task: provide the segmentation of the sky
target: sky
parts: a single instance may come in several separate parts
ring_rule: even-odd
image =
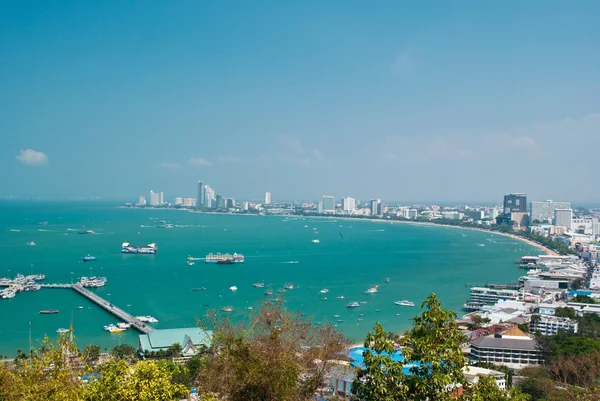
[[[600,201],[598,182],[598,152],[600,140],[600,1],[517,1],[299,1],[20,1],[0,1],[0,196],[85,197],[132,200],[152,190],[163,191],[167,200],[176,196],[193,197],[199,179],[227,197],[258,200],[269,190],[274,200],[315,199],[325,195],[404,201],[500,201],[505,192],[526,192],[531,200]]]

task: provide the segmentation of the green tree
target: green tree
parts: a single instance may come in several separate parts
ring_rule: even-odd
[[[474,384],[466,398],[471,401],[501,401],[505,400],[520,401],[526,401],[530,399],[530,396],[525,394],[519,389],[511,389],[506,391],[499,389],[493,377],[480,377],[477,383]]]
[[[171,358],[180,357],[182,353],[183,349],[181,345],[178,343],[173,343],[166,351],[166,356]]]
[[[579,294],[577,295],[571,299],[571,302],[579,303],[583,303],[592,304],[596,303],[596,300],[586,295]]]
[[[473,330],[481,328],[486,325],[490,323],[490,319],[488,317],[484,317],[479,314],[480,313],[476,313],[471,315],[470,314],[471,325],[471,329]]]
[[[98,380],[89,383],[86,387],[85,399],[91,401],[106,401],[121,400],[125,401],[178,400],[187,397],[189,391],[187,387],[181,384],[174,384],[168,366],[160,361],[139,361],[132,366],[122,359],[108,361],[100,367]]]
[[[122,344],[115,346],[112,350],[112,355],[119,359],[124,359],[132,362],[138,359],[138,350],[134,347],[128,344]]]
[[[575,290],[581,289],[584,285],[585,283],[583,279],[584,278],[575,278],[571,283],[571,288]]]
[[[555,309],[555,316],[560,317],[564,317],[568,318],[575,319],[577,315],[575,309],[571,307],[560,307]]]
[[[100,357],[100,347],[97,345],[90,345],[86,347],[85,347],[82,353],[82,357],[86,362],[90,362],[95,361]]]

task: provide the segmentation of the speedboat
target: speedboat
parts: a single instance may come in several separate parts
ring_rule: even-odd
[[[390,282],[390,278],[386,278],[385,282],[386,280],[386,283],[388,283]]]
[[[394,301],[395,305],[401,306],[414,307],[414,303],[410,301],[406,300],[401,300],[403,301]]]
[[[196,264],[192,261],[187,261],[187,265],[189,266],[193,266]]]
[[[344,297],[345,296],[341,295],[336,298],[338,299],[344,299]]]
[[[117,326],[113,326],[108,329],[108,330],[111,334],[124,332],[127,329],[116,327]]]
[[[295,288],[293,284],[287,284],[283,287],[288,290],[293,290]]]
[[[357,308],[361,305],[357,302],[351,302],[347,304],[347,308]]]
[[[238,288],[236,286],[232,286],[228,289],[231,291],[237,291]]]
[[[89,254],[83,258],[83,262],[85,262],[96,261],[96,257]]]
[[[274,293],[270,290],[266,291],[263,293],[268,296],[272,296],[273,294]]]
[[[338,314],[332,316],[335,318],[340,318],[340,315]]]
[[[131,327],[131,324],[129,323],[125,323],[119,322],[121,323],[117,323],[117,326],[118,328],[127,329]]]
[[[319,292],[323,294],[324,294],[328,292],[330,290],[326,289],[323,289]]]
[[[314,239],[310,242],[315,243],[320,243],[320,240],[316,239]]]
[[[320,300],[325,301],[327,300],[327,297],[324,297]]]
[[[69,331],[69,329],[63,328],[59,328],[58,330],[57,328],[57,333],[61,334],[65,333]]]
[[[221,310],[224,312],[231,312],[233,311],[233,307],[227,306],[228,307],[223,307]]]
[[[31,242],[27,242],[26,245],[33,246],[34,246],[37,244],[33,241],[29,241]]]
[[[253,287],[258,288],[264,288],[264,283],[260,282],[262,283],[255,283],[254,282]]]
[[[81,309],[80,310],[84,309],[83,306],[78,306],[77,309]]]
[[[377,293],[378,291],[378,285],[374,285],[376,286],[372,287],[365,291],[365,293]]]

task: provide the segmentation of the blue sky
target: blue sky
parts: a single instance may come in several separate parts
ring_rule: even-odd
[[[7,1],[0,3],[0,169],[3,173],[1,196],[97,196],[116,199],[133,199],[149,190],[164,191],[166,198],[195,195],[195,182],[201,179],[226,196],[260,199],[268,189],[275,199],[314,199],[324,194],[393,200],[495,201],[508,191],[527,192],[532,200],[600,200],[595,166],[600,142],[600,1],[411,2],[385,1],[223,1],[129,2],[91,1]]]

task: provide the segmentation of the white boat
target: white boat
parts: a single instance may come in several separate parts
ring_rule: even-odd
[[[357,302],[351,302],[347,304],[347,308],[357,308],[361,305]]]
[[[325,301],[327,300],[327,297],[324,297],[320,300]]]
[[[223,307],[221,310],[224,312],[231,312],[233,311],[233,307],[227,306],[228,307]]]
[[[187,265],[190,266],[194,266],[195,264],[195,262],[191,261],[187,261]]]
[[[36,243],[33,241],[29,241],[31,242],[27,242],[26,245],[32,246],[36,246]]]
[[[414,303],[410,301],[406,300],[401,300],[403,301],[394,301],[395,305],[402,306],[414,307]]]
[[[328,292],[330,290],[326,289],[323,289],[319,292],[323,294],[324,294]]]
[[[316,239],[314,239],[310,242],[315,243],[320,243],[320,240]]]
[[[123,323],[121,322],[117,324],[117,327],[120,328],[124,329],[128,329],[132,326],[131,325],[130,323]]]
[[[2,292],[2,298],[5,299],[11,299],[15,297],[16,293],[14,291],[10,291],[4,290],[6,291]]]
[[[386,278],[385,282],[386,280],[386,283],[388,283],[390,282],[390,278]]]
[[[365,291],[365,293],[377,293],[378,291],[378,285],[374,285],[376,286],[372,287]]]
[[[70,329],[63,328],[59,328],[58,330],[57,328],[57,333],[62,334],[70,331],[68,330]]]
[[[228,289],[231,291],[236,291],[239,289],[235,286],[232,286]]]
[[[332,316],[335,318],[340,318],[340,315],[338,314]]]
[[[288,284],[283,287],[288,290],[293,290],[295,288],[293,284]]]
[[[262,283],[255,283],[254,282],[253,287],[260,288],[264,288],[264,283],[260,282]]]
[[[77,309],[81,309],[79,310],[83,309],[83,306],[78,306]]]
[[[153,323],[158,323],[158,320],[151,316],[147,315],[148,316],[136,316],[135,318],[140,321],[144,322]]]

